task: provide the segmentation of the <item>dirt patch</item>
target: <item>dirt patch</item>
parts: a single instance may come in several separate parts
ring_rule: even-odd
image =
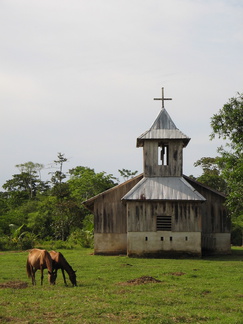
[[[182,272],[174,272],[173,273],[169,273],[170,275],[177,276],[181,276],[186,274]]]
[[[163,282],[159,280],[149,276],[142,276],[142,277],[130,280],[126,281],[128,282],[119,283],[119,285],[138,285],[150,283],[159,283]]]
[[[211,293],[211,291],[209,290],[205,290],[203,291],[202,291],[201,295],[206,295]]]
[[[0,283],[0,288],[8,288],[19,289],[23,289],[28,287],[28,283],[20,281],[11,281],[4,283]]]
[[[127,267],[128,266],[129,267],[133,265],[126,263],[128,264],[121,264],[122,267]]]

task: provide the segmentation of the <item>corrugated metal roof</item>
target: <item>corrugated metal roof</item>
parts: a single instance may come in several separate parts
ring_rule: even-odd
[[[205,201],[206,199],[198,192],[182,177],[159,177],[147,178],[145,177],[130,190],[121,200],[181,200],[192,201],[190,200],[199,201]]]
[[[122,183],[104,191],[82,202],[82,204],[83,204],[87,207],[93,204],[94,201],[100,197],[103,197],[109,193],[113,191],[119,190],[121,188],[130,184],[131,182],[132,186],[134,182],[134,187],[142,178],[143,180],[143,173],[140,174]]]
[[[150,129],[137,138],[137,147],[143,146],[143,144],[144,140],[171,139],[182,139],[185,147],[191,139],[188,137],[179,130],[175,125],[168,113],[164,108],[162,108],[158,116]]]

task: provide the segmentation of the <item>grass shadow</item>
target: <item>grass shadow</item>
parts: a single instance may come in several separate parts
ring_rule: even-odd
[[[243,247],[232,247],[231,252],[231,254],[223,255],[207,255],[202,257],[203,260],[218,261],[243,261]]]

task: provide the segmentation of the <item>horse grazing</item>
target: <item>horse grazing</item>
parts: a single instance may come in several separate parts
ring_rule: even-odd
[[[63,255],[62,253],[54,251],[50,251],[50,255],[52,259],[54,262],[54,270],[56,270],[56,278],[58,269],[61,269],[63,275],[63,279],[66,286],[67,286],[64,270],[68,273],[69,277],[70,280],[73,285],[73,286],[77,286],[76,277],[76,271],[73,270],[71,266],[67,261]]]
[[[48,251],[39,249],[33,249],[29,251],[29,253],[26,265],[27,274],[30,279],[31,276],[32,280],[32,284],[36,286],[35,274],[38,269],[41,271],[41,286],[43,283],[43,270],[46,269],[48,270],[48,280],[51,285],[55,284],[56,277],[56,273],[53,272],[53,263],[54,263]]]

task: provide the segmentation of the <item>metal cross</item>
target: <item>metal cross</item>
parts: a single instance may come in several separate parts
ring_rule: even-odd
[[[164,101],[167,100],[172,100],[172,98],[165,98],[164,95],[164,89],[162,86],[162,98],[154,98],[154,100],[161,100],[162,102],[162,108],[164,108]]]

